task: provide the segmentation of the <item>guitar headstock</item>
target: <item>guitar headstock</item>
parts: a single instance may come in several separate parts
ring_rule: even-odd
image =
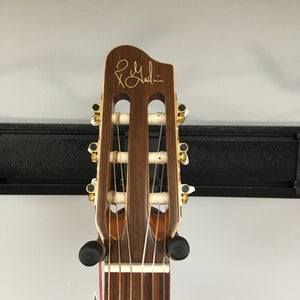
[[[169,257],[176,259],[183,259],[188,255],[189,247],[186,240],[177,234],[180,221],[182,204],[187,202],[188,195],[194,188],[180,182],[180,163],[188,164],[188,145],[179,142],[178,125],[183,123],[187,113],[185,105],[177,102],[174,86],[174,73],[172,65],[157,62],[139,49],[131,46],[121,46],[112,50],[106,57],[103,92],[100,103],[94,104],[92,108],[94,113],[92,124],[99,127],[99,140],[90,144],[89,149],[93,162],[97,163],[97,170],[96,179],[87,186],[89,198],[95,205],[95,220],[99,236],[97,244],[81,249],[81,260],[84,264],[84,256],[87,252],[91,258],[91,252],[100,254],[95,256],[94,262],[105,259],[105,270],[111,272],[114,267],[120,272],[127,270],[143,273],[148,267],[159,270],[169,270]],[[156,126],[158,130],[157,144],[154,151],[149,151],[149,126]],[[148,113],[148,107],[154,99],[162,102],[165,108],[164,112]],[[126,113],[116,110],[119,100],[127,100],[130,107],[130,113]],[[128,129],[128,143],[120,142],[120,126]]]

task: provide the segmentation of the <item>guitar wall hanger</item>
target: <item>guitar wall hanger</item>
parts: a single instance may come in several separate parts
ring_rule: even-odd
[[[180,125],[179,130],[182,142],[188,145],[189,164],[181,167],[181,180],[195,186],[195,191],[191,196],[261,197],[280,198],[299,198],[300,167],[300,155],[298,151],[300,127],[250,126],[196,126]],[[5,194],[86,195],[86,186],[96,174],[96,164],[91,164],[91,153],[86,151],[92,141],[96,141],[98,137],[97,128],[90,125],[76,124],[26,124],[0,123],[0,194]],[[149,129],[149,143],[155,145],[160,129],[152,125]],[[122,148],[128,144],[128,137],[124,125],[120,125],[120,139]],[[160,176],[159,171],[155,190],[159,190]]]

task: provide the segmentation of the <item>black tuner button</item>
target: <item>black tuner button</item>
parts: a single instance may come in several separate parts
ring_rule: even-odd
[[[97,143],[92,143],[90,144],[90,148],[92,151],[96,151],[97,149]]]
[[[170,257],[174,260],[182,260],[184,259],[189,255],[190,249],[189,245],[186,239],[180,236],[176,236],[168,242],[168,246],[167,246]]]
[[[88,266],[92,266],[104,260],[105,256],[106,249],[102,242],[97,240],[98,241],[90,241],[83,245],[79,252],[79,259],[83,265]]]
[[[183,104],[180,104],[178,107],[179,111],[184,112],[186,108],[187,107]]]
[[[99,104],[93,104],[92,108],[94,112],[95,111],[98,111],[100,108]]]
[[[87,185],[86,189],[89,193],[93,193],[95,190],[95,185],[91,183]]]
[[[180,150],[182,151],[186,151],[188,149],[187,144],[183,143],[180,145]]]
[[[189,191],[189,186],[185,184],[185,185],[182,186],[181,189],[183,193],[188,193]]]

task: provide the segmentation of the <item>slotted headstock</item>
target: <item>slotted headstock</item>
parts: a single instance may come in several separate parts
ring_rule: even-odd
[[[152,274],[151,281],[152,287],[159,284],[160,280],[169,281],[169,257],[181,259],[187,256],[189,248],[186,240],[176,235],[180,220],[182,203],[187,202],[187,196],[193,189],[180,181],[180,162],[187,163],[187,144],[179,143],[178,125],[183,123],[187,111],[185,105],[177,103],[174,87],[174,71],[172,65],[157,62],[140,49],[130,46],[121,46],[112,50],[106,58],[103,91],[101,102],[93,106],[94,115],[92,123],[99,126],[99,141],[90,144],[89,149],[92,155],[92,161],[97,162],[97,175],[95,180],[87,186],[91,201],[95,204],[95,219],[100,238],[101,250],[105,251],[105,264],[107,297],[113,300],[122,293],[122,299],[148,299],[143,290],[143,286],[148,283],[147,275]],[[157,152],[149,152],[149,128],[152,124],[160,127]],[[154,187],[158,166],[164,166],[159,169],[166,174],[166,187],[163,191],[161,182],[159,191],[155,191]],[[119,134],[119,125],[128,125],[128,149],[122,149]],[[165,105],[165,111],[149,114],[148,107],[152,100],[159,100]],[[115,107],[120,100],[127,100],[130,105],[130,113],[115,112]],[[158,292],[152,288],[152,293],[158,299],[163,295],[169,294],[167,285]],[[126,274],[130,274],[130,288],[126,289],[121,281],[126,279]],[[113,276],[118,284],[115,292],[109,284]],[[154,166],[153,182],[150,182],[149,165]],[[159,150],[162,138],[166,147],[163,151]],[[117,147],[113,142],[114,134],[117,134]],[[138,283],[138,288],[133,289],[133,282]],[[135,281],[132,276],[138,276]],[[161,133],[165,127],[165,134]],[[117,179],[118,172],[121,178]]]

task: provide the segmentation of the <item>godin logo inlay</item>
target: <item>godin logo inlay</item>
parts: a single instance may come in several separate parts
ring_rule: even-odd
[[[115,74],[117,78],[119,83],[123,88],[127,87],[128,88],[134,88],[139,84],[145,84],[147,83],[152,85],[155,83],[161,83],[165,82],[161,79],[160,80],[160,75],[154,75],[153,72],[153,68],[152,63],[150,60],[147,67],[147,76],[144,76],[143,70],[143,66],[138,66],[138,64],[135,60],[131,69],[129,66],[129,62],[125,59],[121,59],[116,65],[116,69]]]

